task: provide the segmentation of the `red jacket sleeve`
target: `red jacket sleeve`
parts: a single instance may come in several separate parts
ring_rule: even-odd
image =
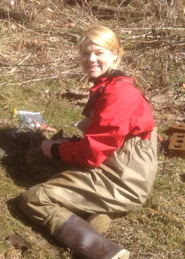
[[[131,135],[139,135],[145,132],[151,132],[154,126],[154,122],[150,106],[138,89],[128,82],[115,82],[103,88],[100,95],[97,100],[94,109],[94,116],[91,123],[85,133],[83,138],[78,142],[64,142],[59,146],[59,151],[63,161],[69,164],[92,167],[97,167],[109,156],[123,144],[126,136]]]

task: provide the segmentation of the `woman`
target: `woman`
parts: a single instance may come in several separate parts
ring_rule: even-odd
[[[61,164],[70,165],[71,168],[56,175],[45,183],[34,186],[20,195],[20,207],[27,216],[34,222],[44,227],[61,243],[71,248],[79,258],[92,259],[129,258],[129,252],[118,245],[114,244],[106,239],[93,228],[85,219],[94,214],[107,214],[111,216],[116,213],[120,214],[137,209],[145,202],[153,184],[157,171],[156,138],[155,126],[150,105],[134,85],[133,80],[120,71],[116,69],[120,61],[122,53],[119,40],[111,30],[102,26],[94,26],[83,33],[82,37],[78,45],[80,50],[80,57],[82,66],[89,79],[94,85],[90,90],[90,96],[83,112],[84,120],[79,123],[78,127],[84,131],[84,136],[79,140],[60,140],[56,141],[50,140],[43,141],[41,147],[44,157],[49,159],[58,160]]]

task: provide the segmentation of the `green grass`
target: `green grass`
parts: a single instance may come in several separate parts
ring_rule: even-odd
[[[142,209],[136,212],[130,213],[124,217],[114,220],[112,226],[106,234],[111,239],[121,244],[131,251],[131,258],[145,259],[148,258],[162,258],[166,259],[170,256],[174,259],[183,259],[185,255],[184,242],[185,244],[185,204],[184,200],[185,194],[185,182],[182,177],[185,172],[185,160],[181,158],[172,158],[166,161],[164,154],[159,151],[158,158],[159,162],[158,173],[152,192],[149,199]],[[62,258],[66,259],[71,258],[69,252],[65,252],[53,241],[51,237],[36,227],[24,217],[18,209],[16,197],[33,183],[29,178],[24,175],[24,171],[19,170],[17,165],[12,172],[9,167],[1,168],[1,178],[0,201],[1,205],[0,224],[0,258],[9,258],[8,256],[19,258],[25,257],[29,259],[45,258],[52,259]],[[63,128],[66,133],[70,135],[78,133],[77,129],[72,126],[72,122],[77,121],[81,115],[81,108],[58,95],[56,93],[60,92],[60,86],[55,83],[50,85],[51,93],[47,98],[43,92],[48,89],[48,85],[33,85],[29,87],[30,91],[29,93],[23,88],[16,90],[12,86],[2,91],[4,96],[7,92],[9,96],[1,102],[1,107],[5,106],[7,100],[12,102],[0,115],[0,120],[7,118],[1,125],[0,141],[4,143],[4,136],[6,133],[6,127],[17,126],[20,122],[20,118],[13,118],[12,113],[13,108],[37,111],[42,111],[51,125],[55,125],[58,129]],[[16,249],[7,243],[6,238],[15,232],[19,233],[31,246],[31,250],[24,255],[21,254],[20,249]],[[39,102],[34,102],[35,94],[39,95]],[[158,132],[163,132],[165,127],[162,125]],[[164,172],[164,163],[166,163],[166,169]],[[30,98],[28,103],[28,97]]]

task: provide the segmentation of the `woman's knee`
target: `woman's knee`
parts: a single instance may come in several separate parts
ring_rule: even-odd
[[[42,225],[47,215],[45,208],[46,199],[48,199],[45,194],[43,190],[42,186],[38,187],[33,187],[26,191],[20,194],[19,205],[20,208],[25,215],[34,222],[39,225]]]
[[[37,199],[37,197],[31,190],[27,190],[27,191],[20,193],[19,200],[19,206],[22,211],[26,214],[30,213],[30,207],[31,209],[33,202],[34,204]]]

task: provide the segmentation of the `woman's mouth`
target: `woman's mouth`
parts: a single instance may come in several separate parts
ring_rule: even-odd
[[[99,66],[89,66],[88,69],[93,71],[94,70],[95,70],[99,69]]]

